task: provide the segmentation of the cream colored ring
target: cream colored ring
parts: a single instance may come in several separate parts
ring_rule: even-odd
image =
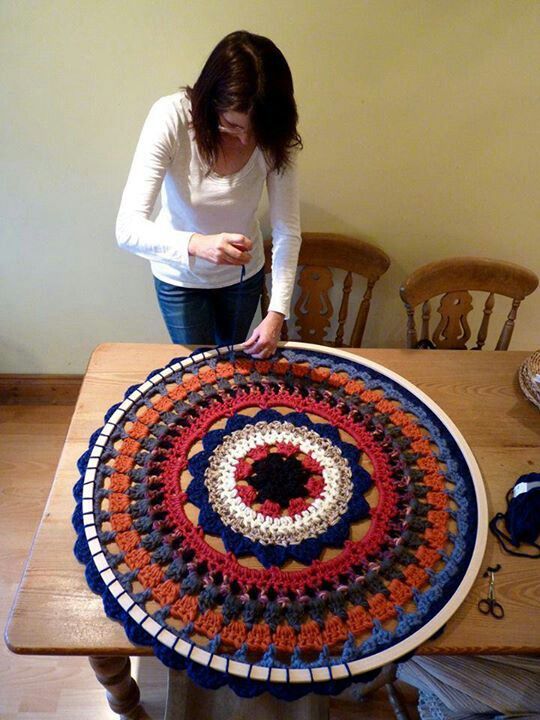
[[[208,490],[210,503],[226,526],[256,542],[286,546],[299,543],[306,539],[316,537],[338,522],[347,509],[352,493],[352,474],[349,464],[340,451],[329,439],[322,437],[309,428],[299,427],[285,421],[257,422],[225,437],[223,443],[212,453],[205,474],[205,484]],[[237,464],[253,449],[261,445],[272,445],[278,442],[288,442],[299,446],[302,452],[311,456],[323,467],[322,474],[325,484],[323,492],[307,509],[294,517],[286,516],[275,518],[262,515],[246,505],[238,495],[236,473]]]

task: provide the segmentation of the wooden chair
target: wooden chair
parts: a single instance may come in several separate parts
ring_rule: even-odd
[[[508,350],[518,308],[522,300],[536,289],[539,281],[537,276],[529,270],[509,262],[473,257],[456,257],[433,262],[418,268],[405,280],[400,289],[400,294],[407,311],[407,347],[433,347],[439,349],[466,349],[471,333],[467,317],[472,309],[473,301],[470,291],[482,291],[488,293],[484,306],[482,319],[473,350],[481,350],[485,343],[496,294],[505,296],[512,299],[511,307],[497,342],[496,350]],[[429,328],[431,312],[430,299],[442,295],[438,311],[441,317],[431,337]],[[421,335],[418,339],[415,321],[415,308],[422,304],[422,320]]]
[[[295,327],[301,341],[339,347],[359,347],[361,343],[369,311],[373,287],[390,265],[390,259],[384,252],[371,244],[356,238],[330,233],[306,233],[302,234],[302,244],[299,257],[299,270],[297,274],[297,284],[300,289],[300,295],[293,308]],[[349,344],[344,344],[344,333],[353,281],[353,273],[366,279],[367,285],[357,312]],[[334,285],[332,269],[347,271],[343,282],[341,301],[338,312],[336,333],[333,340],[326,338],[335,310],[328,294]],[[266,273],[271,273],[271,243],[265,243]],[[263,316],[267,314],[269,302],[268,290],[264,286],[262,304]],[[289,340],[289,330],[285,322],[280,339]]]

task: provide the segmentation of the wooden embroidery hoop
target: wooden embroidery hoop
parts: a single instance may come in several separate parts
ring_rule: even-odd
[[[374,370],[410,393],[438,417],[455,441],[470,471],[477,505],[476,536],[469,565],[456,590],[441,610],[423,626],[406,638],[387,649],[353,662],[306,669],[268,667],[236,661],[211,653],[180,638],[161,626],[137,604],[124,608],[131,618],[160,643],[182,656],[203,666],[241,678],[276,683],[314,683],[344,679],[370,671],[397,660],[427,640],[445,624],[458,608],[468,594],[479,571],[486,545],[488,515],[486,495],[480,471],[472,452],[459,430],[445,412],[422,391],[403,377],[366,358],[343,350],[295,342],[280,343],[280,348],[300,351],[305,350],[327,354]],[[190,366],[224,354],[230,350],[226,348],[200,352],[180,361],[173,362],[165,368],[155,373],[128,395],[111,416],[94,443],[83,484],[83,516],[91,512],[94,482],[96,471],[103,448],[114,426],[121,421],[137,399],[179,370],[189,370]],[[109,580],[111,571],[106,561],[99,542],[93,533],[92,526],[89,522],[85,530],[95,566],[113,594],[122,588]],[[239,351],[243,348],[239,344],[234,350]]]

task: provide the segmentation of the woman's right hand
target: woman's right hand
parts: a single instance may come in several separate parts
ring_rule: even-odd
[[[213,235],[203,235],[195,232],[190,239],[188,247],[188,251],[190,255],[204,259],[215,264],[229,264],[238,266],[247,264],[251,259],[252,240],[240,234],[230,233],[221,233]]]

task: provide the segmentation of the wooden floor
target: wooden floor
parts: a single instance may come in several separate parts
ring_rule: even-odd
[[[47,497],[73,409],[73,405],[47,405],[13,404],[0,406],[0,523],[2,538],[0,546],[0,624],[3,628]],[[105,720],[118,718],[108,707],[103,690],[98,684],[85,658],[14,656],[0,643],[0,720],[46,720],[52,718],[76,718],[80,720]],[[163,716],[167,670],[153,658],[134,658],[132,662],[133,672],[141,689],[146,717],[156,720]],[[383,720],[395,717],[381,689],[367,701],[359,703],[343,696],[332,700],[330,717],[334,720],[348,720],[362,716],[371,720]],[[416,718],[414,690],[402,686],[412,718]]]

